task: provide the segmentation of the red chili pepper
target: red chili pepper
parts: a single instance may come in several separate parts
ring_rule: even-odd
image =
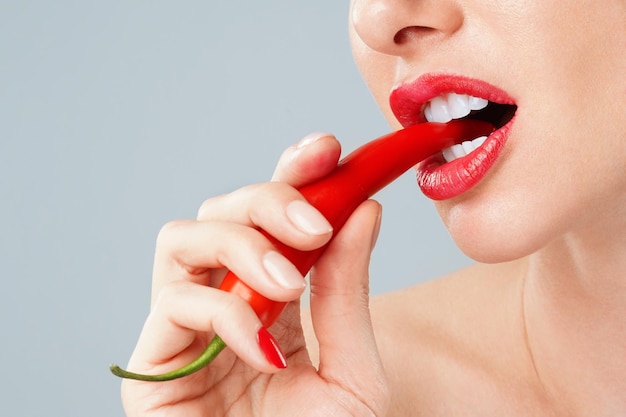
[[[447,124],[424,123],[391,133],[365,144],[340,161],[337,167],[331,174],[315,183],[303,187],[299,190],[304,197],[323,214],[333,227],[335,233],[341,228],[355,209],[364,201],[397,178],[417,163],[443,149],[464,140],[470,140],[490,133],[494,127],[488,123],[470,120],[448,122]],[[269,300],[252,289],[230,271],[221,284],[220,289],[236,294],[248,302],[258,316],[265,327],[269,327],[280,315],[287,303]],[[133,373],[123,370],[116,365],[111,366],[111,372],[120,377],[149,381],[166,381],[189,375],[210,363],[226,346],[217,334],[202,354],[190,364],[175,370],[159,375],[146,375]],[[291,261],[302,274],[305,275],[322,253],[326,246],[312,251],[299,251],[285,245],[263,232],[284,256]]]

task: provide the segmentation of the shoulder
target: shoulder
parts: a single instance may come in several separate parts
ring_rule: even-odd
[[[443,327],[453,332],[460,324],[461,328],[467,330],[466,325],[471,324],[478,329],[492,320],[494,311],[504,308],[508,309],[512,302],[519,306],[521,294],[521,281],[514,276],[517,266],[510,264],[492,265],[476,264],[445,276],[403,290],[374,297],[371,301],[371,307],[376,325],[382,330],[389,331],[398,330],[403,333],[407,330],[424,331],[434,325],[438,328]],[[393,316],[397,321],[389,320]]]
[[[485,265],[477,264],[454,273],[404,290],[375,297],[371,301],[372,318],[379,348],[394,394],[392,415],[416,415],[417,409],[428,415],[474,415],[466,412],[471,408],[479,415],[492,415],[495,407],[510,398],[515,402],[527,395],[521,391],[525,385],[524,378],[530,375],[525,358],[521,294],[520,264]]]

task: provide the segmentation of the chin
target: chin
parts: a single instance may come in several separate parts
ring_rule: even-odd
[[[451,232],[453,239],[461,251],[467,256],[473,260],[480,263],[491,264],[510,262],[521,259],[531,254],[533,251],[527,247],[521,246],[509,241],[493,240],[478,237],[478,234],[471,236],[455,234]]]
[[[546,246],[554,238],[554,234],[549,233],[550,227],[545,222],[546,218],[537,216],[535,211],[531,210],[526,211],[506,200],[499,203],[493,202],[489,205],[483,201],[480,207],[474,206],[469,202],[455,204],[443,202],[437,203],[437,208],[451,237],[459,248],[465,255],[478,262],[491,264],[514,261],[528,256]]]

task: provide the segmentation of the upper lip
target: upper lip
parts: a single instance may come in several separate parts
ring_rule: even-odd
[[[394,114],[404,128],[419,123],[426,122],[423,110],[427,102],[437,97],[449,93],[465,94],[476,97],[485,99],[492,103],[508,105],[515,105],[515,101],[503,90],[484,81],[454,74],[427,73],[412,81],[403,83],[393,89],[390,95],[390,106]]]

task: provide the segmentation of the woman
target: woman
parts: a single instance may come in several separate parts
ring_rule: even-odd
[[[258,225],[287,244],[306,251],[324,245],[331,235],[330,225],[293,188],[332,172],[339,155],[339,144],[331,135],[312,135],[283,153],[271,183],[251,186],[205,201],[196,220],[166,224],[158,239],[154,271],[153,307],[128,368],[137,372],[158,373],[178,367],[198,355],[214,331],[231,347],[208,367],[190,377],[163,383],[123,382],[123,401],[129,416],[259,415],[268,416],[534,415],[601,416],[626,415],[626,211],[626,118],[622,115],[626,97],[626,1],[571,0],[566,6],[553,1],[455,0],[351,0],[350,34],[356,61],[377,102],[394,129],[428,120],[443,122],[466,115],[471,104],[499,129],[475,150],[443,149],[442,156],[416,167],[423,192],[432,199],[457,245],[478,263],[449,276],[368,301],[368,262],[382,212],[375,200],[362,203],[316,265],[311,278],[311,311],[301,319],[297,301],[306,284],[298,272],[255,229]],[[215,289],[226,266],[271,300],[293,301],[269,334],[243,300]]]

